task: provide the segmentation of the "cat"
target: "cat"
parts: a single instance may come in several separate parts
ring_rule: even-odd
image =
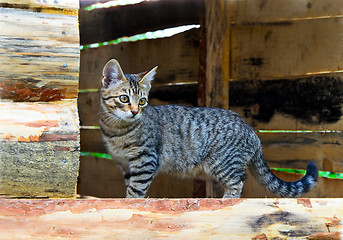
[[[144,198],[155,175],[160,172],[166,172],[182,176],[196,172],[201,168],[224,187],[224,198],[239,198],[246,178],[246,167],[250,168],[257,179],[268,191],[282,197],[299,197],[315,186],[318,176],[318,170],[315,164],[310,162],[307,167],[307,174],[297,182],[286,182],[281,180],[272,173],[264,160],[260,141],[254,130],[234,111],[216,108],[199,108],[173,105],[151,106],[148,102],[148,97],[157,67],[149,71],[137,74],[124,74],[118,62],[114,58],[104,65],[100,91],[100,125],[104,141],[110,155],[117,163],[123,172],[126,184],[126,198]]]

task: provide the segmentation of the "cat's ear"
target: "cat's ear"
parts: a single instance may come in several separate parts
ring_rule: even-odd
[[[122,81],[126,79],[122,70],[120,66],[118,61],[114,59],[112,59],[108,61],[103,69],[103,74],[101,82],[102,86],[103,87],[107,88],[108,87],[111,85],[115,85],[117,82]]]
[[[148,71],[144,72],[140,74],[139,74],[141,78],[140,83],[141,85],[145,86],[146,90],[148,90],[149,91],[151,87],[151,83],[154,79],[154,77],[156,73],[157,67],[159,66],[157,66],[152,69]]]

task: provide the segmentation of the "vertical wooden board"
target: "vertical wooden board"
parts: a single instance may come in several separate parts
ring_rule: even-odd
[[[1,31],[0,40],[0,98],[15,101],[54,101],[64,99],[73,99],[77,98],[78,81],[79,71],[79,43],[78,20],[77,16],[69,16],[61,14],[49,14],[26,10],[6,8],[0,8],[0,27]]]
[[[229,42],[230,34],[230,27],[227,16],[228,6],[228,2],[224,0],[207,0],[205,3],[206,41],[206,107],[219,107],[228,108],[228,83],[230,76],[228,70],[230,66],[230,58],[229,47],[231,43]]]
[[[110,45],[92,49],[93,48],[81,50],[80,77],[80,89],[98,88],[103,68],[107,61],[113,58],[117,59],[125,73],[137,73],[149,70],[157,65],[159,65],[155,79],[155,85],[167,83],[197,83],[198,69],[198,59],[199,29],[193,29],[168,38],[148,40]]]
[[[81,157],[80,170],[80,174],[78,184],[78,194],[89,196],[110,198],[117,197],[125,198],[125,184],[122,172],[120,170],[115,162],[108,159],[92,157]],[[188,197],[193,197],[193,181],[190,179],[183,179],[163,174],[159,174],[154,179],[147,193],[147,197],[169,198]]]
[[[320,131],[343,130],[342,113],[343,102],[342,95],[343,87],[342,74],[328,74],[302,78],[271,80],[267,81],[263,80],[252,80],[230,81],[230,108],[238,113],[251,125],[258,130],[315,130]]]
[[[246,0],[229,0],[230,4],[230,17],[233,23],[244,23],[274,22],[292,20],[296,20],[316,18],[327,18],[339,16],[343,15],[343,2],[339,0],[290,0],[286,1],[282,0],[256,0],[252,1]]]
[[[330,18],[326,19],[322,19],[298,21],[290,21],[278,23],[252,24],[244,24],[232,26],[231,35],[232,74],[231,79],[236,80],[259,79],[266,79],[289,78],[293,76],[301,76],[319,73],[338,72],[343,70],[343,48],[341,47],[343,42],[343,33],[337,30],[342,28],[343,24],[343,18]]]

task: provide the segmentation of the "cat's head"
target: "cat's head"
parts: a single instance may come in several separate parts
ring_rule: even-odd
[[[119,64],[115,59],[108,61],[103,69],[103,73],[101,81],[101,85],[100,94],[106,111],[117,116],[120,119],[126,121],[133,121],[140,118],[142,113],[148,104],[148,96],[151,86],[151,82],[153,79],[156,72],[157,66],[151,70],[137,74],[124,74]]]

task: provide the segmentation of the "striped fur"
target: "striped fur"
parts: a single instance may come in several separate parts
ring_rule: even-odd
[[[118,163],[124,174],[127,186],[127,197],[139,198],[144,197],[155,175],[159,172],[165,172],[180,175],[194,174],[197,170],[202,169],[225,187],[225,198],[240,198],[246,174],[246,167],[250,168],[260,183],[269,191],[281,197],[296,197],[300,196],[314,187],[318,176],[317,167],[312,163],[308,164],[307,173],[301,180],[294,182],[285,182],[276,177],[270,170],[263,157],[260,141],[254,131],[237,113],[228,110],[213,108],[196,108],[170,105],[153,107],[143,101],[148,99],[148,95],[156,69],[144,73],[127,75],[123,74],[118,62],[113,59],[108,62],[104,68],[100,96],[100,124],[108,151],[114,160]],[[126,99],[123,95],[128,97],[130,101],[123,103]]]

